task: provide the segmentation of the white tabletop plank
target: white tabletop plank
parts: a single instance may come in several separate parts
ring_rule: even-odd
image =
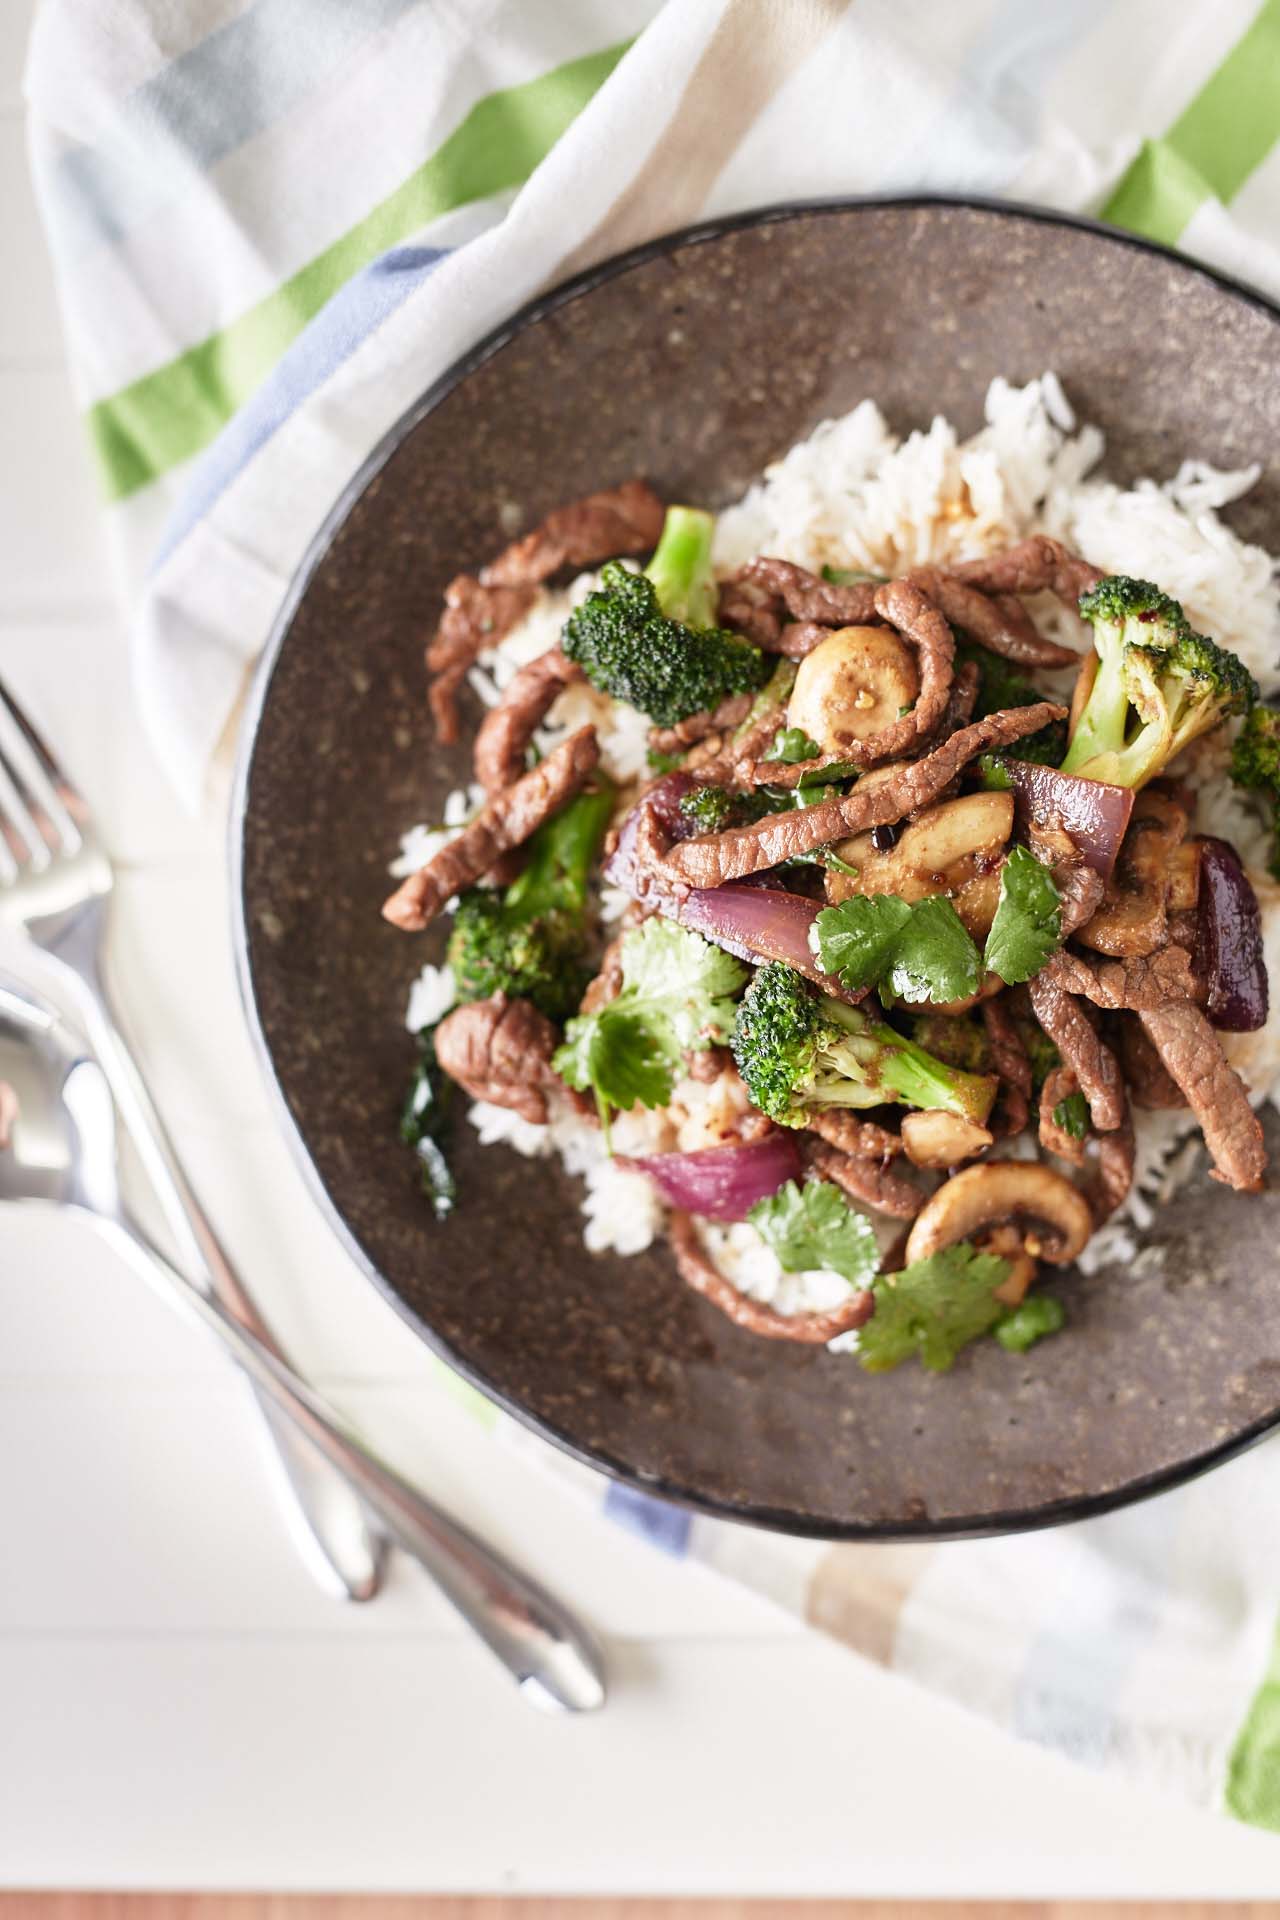
[[[968,1895],[1264,1895],[1275,1891],[1275,1842],[1114,1788],[1037,1753],[1021,1753],[1014,1768],[999,1736],[804,1636],[788,1642],[629,1641],[613,1645],[616,1696],[605,1713],[583,1720],[544,1720],[516,1698],[480,1649],[423,1635],[318,1637],[297,1635],[0,1639],[0,1772],[4,1779],[4,1871],[18,1885],[47,1880],[56,1860],[58,1885],[316,1888]]]

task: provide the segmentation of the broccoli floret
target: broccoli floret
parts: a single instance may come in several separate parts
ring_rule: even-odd
[[[615,560],[601,569],[601,584],[568,619],[562,635],[562,648],[597,688],[636,707],[660,726],[672,726],[695,712],[713,708],[727,695],[756,690],[769,675],[772,665],[759,646],[714,625],[715,584],[711,569],[712,516],[691,508],[673,507],[667,513],[659,544],[645,574],[632,573]]]
[[[722,787],[700,784],[681,797],[679,804],[680,813],[694,824],[700,833],[717,833],[728,826],[735,813],[739,796]]]
[[[473,888],[460,897],[447,950],[459,998],[466,1002],[502,993],[529,1000],[551,1019],[563,1019],[575,1010],[591,972],[585,964],[588,877],[615,805],[615,793],[611,784],[601,779],[593,790],[582,793],[539,829],[529,842],[529,857],[521,874],[507,890]]]
[[[974,641],[963,640],[957,645],[956,656],[961,663],[973,663],[978,669],[978,689],[973,718],[977,720],[996,712],[1038,704],[1047,696],[1004,659]],[[1051,723],[1017,743],[1016,759],[1058,767],[1066,749],[1066,724],[1060,721]],[[983,755],[982,762],[984,777],[988,771],[988,764],[997,760],[996,755]],[[997,779],[987,778],[987,785],[997,784]]]
[[[1233,781],[1242,788],[1259,793],[1271,812],[1275,837],[1269,869],[1274,878],[1280,879],[1280,712],[1257,704],[1249,713],[1233,747],[1230,771]]]
[[[770,748],[762,757],[766,760],[795,764],[819,758],[822,752],[821,746],[797,726],[780,728]]]
[[[1136,789],[1157,776],[1180,750],[1228,717],[1249,710],[1259,690],[1240,660],[1191,628],[1181,606],[1150,582],[1109,575],[1079,598],[1080,613],[1092,625],[1098,667],[1061,771]]]
[[[949,1111],[982,1123],[992,1109],[997,1089],[996,1077],[973,1075],[947,1065],[889,1026],[872,1020],[859,1009],[820,993],[799,974],[779,961],[760,967],[739,1006],[732,1043],[737,1066],[754,1104],[779,1124],[801,1127],[811,1109],[829,1107],[868,1107],[889,1103]]]
[[[792,810],[799,802],[796,790],[758,787],[746,792],[709,785],[699,785],[681,797],[679,808],[682,815],[693,822],[699,833],[719,832],[726,828],[747,825],[771,813]]]

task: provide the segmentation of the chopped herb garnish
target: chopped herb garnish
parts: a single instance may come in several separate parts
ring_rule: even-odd
[[[1061,932],[1060,896],[1048,869],[1024,846],[1012,847],[1002,867],[999,902],[985,946],[985,966],[1011,986],[1032,979],[1059,945]]]
[[[950,1369],[961,1349],[995,1327],[1006,1311],[993,1292],[1009,1276],[1009,1262],[995,1255],[978,1251],[968,1243],[959,1243],[893,1274],[880,1275],[871,1285],[877,1303],[872,1318],[859,1330],[857,1351],[862,1366],[872,1372],[887,1371],[916,1355],[927,1370],[938,1372]]]
[[[801,1186],[792,1180],[771,1196],[756,1203],[746,1216],[787,1273],[821,1269],[839,1273],[854,1287],[866,1287],[878,1270],[879,1254],[874,1231],[866,1217],[853,1209],[838,1188],[826,1181],[814,1180]]]
[[[894,895],[861,895],[820,911],[815,921],[813,941],[822,966],[852,990],[876,985],[896,1000],[948,1002],[976,993],[980,982],[980,963],[977,949],[950,901],[940,894],[912,904]]]
[[[745,966],[697,933],[655,916],[625,935],[621,951],[623,984],[619,995],[593,1013],[569,1020],[565,1041],[554,1056],[553,1067],[573,1089],[594,1092],[604,1126],[613,1110],[663,1106],[670,1098],[683,1054],[726,1042],[734,1025],[734,998],[748,977]]]
[[[1053,1121],[1060,1129],[1076,1140],[1083,1140],[1088,1132],[1090,1116],[1086,1096],[1077,1090],[1057,1103],[1053,1109]]]
[[[423,1187],[438,1220],[451,1213],[456,1199],[456,1185],[440,1141],[447,1125],[453,1085],[437,1062],[433,1026],[418,1033],[419,1059],[400,1119],[400,1138],[414,1150],[420,1165]]]
[[[1009,1352],[1024,1353],[1040,1339],[1060,1331],[1065,1323],[1066,1315],[1060,1301],[1052,1295],[1035,1294],[1005,1314],[995,1328],[995,1338]]]

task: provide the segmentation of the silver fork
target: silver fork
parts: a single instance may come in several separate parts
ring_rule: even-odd
[[[281,1358],[285,1357],[221,1248],[180,1166],[137,1065],[113,1018],[102,969],[102,946],[113,875],[111,861],[92,827],[88,808],[17,703],[0,682],[0,922],[22,931],[52,958],[58,975],[84,1024],[174,1241],[181,1266]],[[371,1599],[380,1587],[386,1559],[386,1538],[373,1528],[355,1491],[256,1387],[275,1484],[294,1538],[311,1570],[328,1591],[359,1600]]]

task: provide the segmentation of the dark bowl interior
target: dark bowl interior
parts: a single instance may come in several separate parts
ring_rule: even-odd
[[[1275,1197],[1240,1198],[1204,1181],[1161,1211],[1151,1238],[1169,1251],[1165,1261],[1062,1282],[1070,1331],[1019,1358],[983,1342],[946,1375],[865,1376],[849,1359],[748,1337],[683,1288],[664,1249],[626,1260],[583,1251],[576,1185],[551,1164],[480,1146],[464,1118],[455,1131],[461,1205],[447,1225],[432,1221],[395,1125],[414,1050],[402,1024],[408,984],[440,937],[406,938],[378,917],[399,831],[438,812],[442,795],[466,776],[467,754],[434,746],[424,704],[422,654],[446,581],[562,500],[640,472],[666,496],[724,504],[813,424],[870,394],[901,430],[943,413],[972,431],[989,380],[1057,370],[1082,414],[1105,429],[1112,476],[1165,475],[1189,452],[1230,467],[1261,458],[1265,477],[1232,516],[1246,535],[1280,547],[1280,327],[1268,306],[1166,255],[1099,230],[1008,209],[916,201],[782,210],[673,238],[609,265],[535,306],[438,384],[384,446],[325,528],[274,639],[242,764],[241,912],[245,977],[271,1069],[329,1213],[368,1272],[427,1340],[484,1390],[572,1451],[650,1490],[796,1532],[866,1537],[1013,1528],[1102,1508],[1209,1464],[1280,1419],[1280,1294],[1270,1272],[1280,1219]]]

